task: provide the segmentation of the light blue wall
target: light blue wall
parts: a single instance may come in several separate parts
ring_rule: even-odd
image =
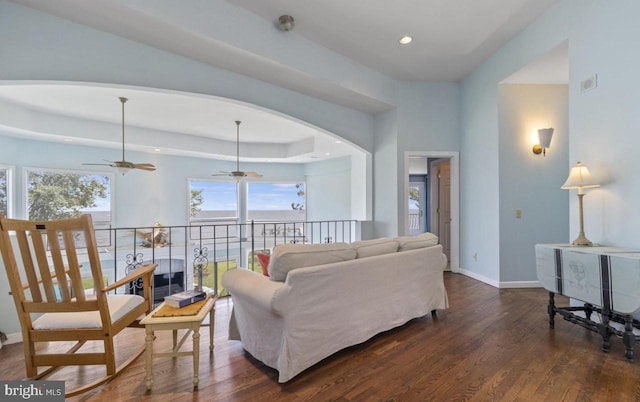
[[[570,124],[570,164],[574,166],[577,160],[588,166],[594,178],[602,184],[600,188],[585,190],[584,205],[585,234],[590,240],[603,244],[640,249],[640,237],[637,232],[640,225],[640,167],[638,160],[640,117],[638,95],[640,88],[638,73],[640,69],[640,27],[636,18],[640,13],[640,2],[632,0],[616,0],[612,1],[589,1],[580,8],[579,21],[572,33],[569,49],[571,64],[571,82],[569,94]],[[567,191],[571,206],[571,240],[578,236],[578,210],[576,190]],[[580,90],[580,81],[597,73],[598,87],[583,94]]]
[[[373,205],[374,214],[372,227],[365,228],[375,237],[392,237],[398,235],[398,175],[398,151],[397,110],[377,114],[375,121],[375,151],[373,157],[374,194]]]
[[[168,225],[186,225],[188,221],[188,179],[211,179],[213,173],[232,170],[236,164],[229,162],[199,158],[143,153],[132,151],[127,153],[127,158],[132,161],[153,163],[158,169],[154,172],[132,171],[123,176],[115,174],[112,188],[114,201],[114,223],[115,227],[152,226],[156,221]],[[4,136],[0,133],[0,164],[15,166],[16,217],[25,218],[23,168],[46,168],[113,173],[111,168],[98,166],[82,166],[85,162],[95,163],[118,155],[118,150],[33,140],[26,140]],[[270,181],[305,181],[304,164],[272,164],[248,163],[243,165],[247,170],[260,172]],[[308,188],[318,193],[329,191],[331,187],[321,188],[327,183],[312,181],[313,185],[308,184]],[[335,205],[334,208],[349,211],[350,204],[348,195],[334,201],[345,205]],[[335,178],[337,186],[348,189],[349,176],[340,175]],[[342,167],[344,163],[338,160],[338,165]],[[350,219],[347,213],[344,219]]]
[[[396,191],[398,206],[406,204],[406,195],[404,191],[404,157],[405,151],[434,152],[446,151],[455,152],[459,151],[460,125],[460,85],[456,83],[403,82],[399,84],[398,94],[397,149],[398,166],[397,179],[398,186]],[[405,234],[405,222],[404,209],[398,207],[398,234]]]
[[[534,247],[537,243],[565,243],[569,236],[569,202],[566,191],[560,188],[566,178],[566,168],[569,164],[568,85],[523,85],[501,84],[499,88],[499,151],[500,243],[500,282],[537,282]],[[532,147],[537,143],[537,129],[553,127],[555,131],[550,148],[546,151],[546,156],[533,154]],[[516,217],[516,210],[521,210],[521,218]]]
[[[462,101],[460,151],[461,192],[460,207],[460,266],[476,277],[498,285],[500,278],[500,155],[510,150],[500,144],[498,110],[498,86],[501,81],[566,40],[573,24],[580,21],[582,1],[562,1],[547,12],[480,66],[463,81],[461,92]],[[547,197],[543,192],[538,197]],[[540,224],[532,222],[534,226]]]
[[[308,189],[307,194],[307,220],[313,221],[328,220],[347,220],[352,219],[351,214],[351,190],[352,186],[351,177],[351,157],[344,157],[337,159],[307,164],[304,169],[306,181]]]
[[[518,151],[499,144],[498,99],[498,84],[505,78],[564,41],[568,39],[570,70],[568,119],[569,123],[569,164],[563,169],[549,174],[548,179],[555,182],[568,175],[569,168],[579,160],[590,168],[594,177],[603,183],[601,188],[588,191],[585,201],[585,232],[592,241],[619,246],[640,247],[635,228],[640,224],[640,213],[635,200],[640,199],[640,166],[637,162],[637,149],[640,139],[635,133],[640,125],[640,116],[637,112],[636,90],[640,85],[636,77],[640,64],[640,56],[636,51],[640,28],[634,19],[640,12],[640,2],[629,0],[564,0],[551,9],[467,77],[462,84],[461,185],[461,259],[461,266],[473,274],[497,282],[501,281],[500,254],[500,215],[501,193],[508,190],[500,180],[502,159],[491,157]],[[577,198],[574,191],[566,191],[570,206],[570,236],[564,240],[569,242],[578,235]],[[580,82],[594,74],[598,74],[598,88],[584,93],[580,93]],[[543,229],[541,224],[534,221],[529,229],[535,231]],[[548,199],[551,193],[540,192],[536,197]],[[471,257],[477,251],[477,261]]]

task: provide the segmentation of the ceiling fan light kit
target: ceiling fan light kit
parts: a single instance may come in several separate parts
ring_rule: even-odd
[[[86,163],[82,165],[111,166],[118,173],[125,175],[129,170],[136,169],[148,171],[155,171],[156,169],[154,165],[150,163],[144,163],[138,164],[126,161],[125,156],[125,104],[129,99],[125,97],[118,97],[122,105],[122,161],[114,161],[106,164]]]

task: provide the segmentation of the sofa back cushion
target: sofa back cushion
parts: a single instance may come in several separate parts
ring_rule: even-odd
[[[357,258],[364,258],[379,255],[397,252],[399,247],[398,241],[388,238],[379,238],[370,240],[358,241],[350,244],[357,251]]]
[[[438,244],[438,237],[432,233],[426,232],[416,236],[406,236],[398,237],[394,240],[398,240],[399,245],[398,251],[403,251],[433,246]]]
[[[332,263],[356,259],[356,251],[349,244],[343,243],[332,243],[330,244],[283,244],[275,246],[271,255],[268,267],[268,272],[271,279],[275,281],[284,281],[289,271],[298,268]]]

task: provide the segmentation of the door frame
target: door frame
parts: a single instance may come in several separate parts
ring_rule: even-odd
[[[405,200],[409,187],[409,157],[446,158],[450,159],[451,165],[451,235],[450,243],[451,248],[450,253],[450,268],[452,272],[459,272],[459,243],[460,239],[459,230],[459,152],[437,151],[404,151],[404,170],[402,199]],[[409,228],[408,207],[407,202],[402,202],[400,210],[404,220],[404,234],[408,235]]]

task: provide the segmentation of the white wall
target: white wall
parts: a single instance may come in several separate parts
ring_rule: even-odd
[[[499,86],[499,176],[500,284],[515,282],[537,284],[534,247],[537,243],[565,243],[569,235],[569,224],[567,191],[560,188],[566,178],[569,152],[568,109],[568,85],[525,85],[503,84]],[[538,144],[537,129],[553,127],[555,131],[550,147],[545,156],[532,153],[533,145]],[[521,218],[516,217],[516,210],[521,211]]]

